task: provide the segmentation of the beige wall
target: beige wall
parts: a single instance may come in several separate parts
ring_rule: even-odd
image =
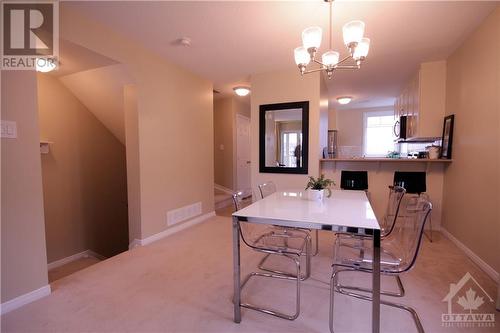
[[[252,188],[255,190],[258,184],[272,179],[280,189],[304,187],[307,182],[307,175],[269,174],[259,173],[259,106],[263,104],[304,101],[309,101],[309,175],[317,176],[319,172],[319,158],[321,153],[320,146],[320,129],[328,125],[320,127],[320,82],[321,78],[319,73],[308,74],[302,77],[297,70],[292,70],[257,74],[251,77],[252,92],[251,97],[251,168]]]
[[[129,242],[131,243],[136,239],[142,239],[141,224],[141,217],[140,178],[140,170],[139,165],[140,161],[139,152],[138,114],[137,105],[137,94],[136,87],[132,85],[126,85],[123,90],[123,95],[124,99],[123,106],[125,129],[126,161],[127,181],[128,209],[128,216]]]
[[[446,60],[441,61],[427,62],[421,64],[420,69],[420,80],[419,103],[418,122],[419,126],[417,135],[420,137],[440,137],[442,134],[442,124],[445,111],[446,95]]]
[[[320,81],[320,108],[319,131],[319,158],[323,158],[323,148],[327,147],[328,143],[328,132],[330,123],[329,122],[329,94],[328,90],[325,76],[321,76]]]
[[[44,224],[43,197],[39,143],[39,133],[37,109],[37,88],[36,73],[29,71],[1,71],[1,120],[17,121],[18,139],[1,139],[1,302],[4,302],[47,285],[47,263]]]
[[[337,110],[330,105],[329,110],[328,128],[329,130],[333,130],[337,129]]]
[[[166,215],[170,210],[198,202],[202,202],[202,213],[213,212],[214,202],[213,185],[214,181],[213,150],[213,88],[210,82],[172,64],[136,43],[98,23],[88,20],[61,4],[61,31],[62,37],[126,65],[136,86],[137,92],[139,146],[141,224],[142,239],[167,230]]]
[[[248,118],[252,117],[251,116],[249,97],[232,97],[233,103],[233,107],[236,113],[244,116]]]
[[[500,194],[499,182],[500,112],[500,29],[500,8],[497,8],[481,25],[448,59],[447,72],[447,85],[446,114],[455,114],[453,150],[453,162],[446,171],[444,181],[444,198],[443,225],[452,234],[498,272],[500,272],[500,214],[499,210]]]
[[[225,97],[214,102],[214,171],[215,183],[230,189],[234,190],[233,164],[234,158],[233,154],[235,142],[233,133],[235,124],[235,111],[233,107],[233,97]]]
[[[110,257],[128,249],[128,232],[125,148],[111,132],[57,79],[47,74],[38,74],[38,104],[40,131],[40,137],[52,142],[49,153],[41,155],[44,196],[45,226],[47,245],[47,258],[49,263],[89,249],[106,257]]]

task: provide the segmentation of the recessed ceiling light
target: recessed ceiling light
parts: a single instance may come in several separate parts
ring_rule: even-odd
[[[348,96],[344,96],[342,97],[338,97],[337,100],[339,104],[344,105],[350,103],[352,99],[353,98]]]
[[[49,72],[55,69],[56,69],[57,65],[56,60],[53,58],[36,58],[35,67],[36,67],[36,71],[41,72]]]
[[[176,46],[190,47],[192,42],[191,38],[184,36],[172,41],[171,44],[171,45]]]
[[[233,88],[234,92],[239,96],[247,96],[250,92],[250,87],[238,86]]]

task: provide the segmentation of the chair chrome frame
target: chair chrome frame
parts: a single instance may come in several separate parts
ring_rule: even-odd
[[[259,191],[262,200],[263,199],[264,199],[266,195],[264,193],[264,188],[268,186],[270,186],[274,187],[274,192],[276,191],[276,187],[274,183],[275,182],[269,181],[258,185]],[[261,261],[259,264],[259,269],[267,271],[276,273],[280,274],[280,271],[275,270],[264,267],[265,260],[266,261],[269,257],[269,255],[266,255]],[[318,254],[319,250],[319,234],[318,230],[315,230],[315,235],[314,239],[315,249],[314,253],[312,253],[312,256],[316,256]],[[309,232],[312,230],[308,229],[297,228],[294,230],[303,230]],[[284,228],[287,229],[289,228]]]
[[[279,255],[289,259],[295,264],[296,270],[295,274],[277,271],[272,273],[256,272],[252,272],[245,277],[241,283],[239,289],[239,293],[244,288],[249,280],[253,277],[263,277],[280,279],[285,280],[296,280],[296,305],[294,314],[288,314],[272,309],[249,303],[240,303],[240,306],[260,312],[272,315],[283,319],[294,320],[300,315],[300,282],[308,278],[311,273],[311,239],[308,233],[303,232],[304,236],[295,236],[285,232],[281,234],[269,233],[260,235],[260,238],[272,235],[273,236],[287,239],[296,238],[305,240],[302,247],[295,252],[291,252],[286,248],[276,250],[274,249],[260,247],[250,243],[246,240],[242,231],[240,223],[247,223],[245,222],[240,222],[237,218],[233,218],[233,223],[236,222],[240,239],[250,248],[258,252],[265,253],[264,260],[270,255]],[[301,275],[300,258],[304,252],[306,255],[306,271],[304,275]],[[236,210],[239,210],[238,197],[242,193],[240,192],[233,195],[233,199]]]
[[[433,242],[433,238],[432,219],[432,214],[430,214],[429,217],[429,234],[426,233],[424,229],[424,234],[427,239],[432,243]],[[428,201],[430,202],[430,196],[425,192],[421,192],[423,193],[411,193],[411,195],[414,195],[410,200],[414,199],[418,200],[419,198],[423,198]]]
[[[396,209],[394,213],[394,217],[391,224],[389,229],[387,230],[381,230],[381,239],[383,239],[389,236],[392,232],[397,222],[397,217],[398,219],[401,205],[403,199],[406,194],[406,190],[402,187],[398,186],[392,186],[392,185],[388,188],[394,191],[402,193],[402,194],[396,205]],[[346,233],[338,233],[335,235],[341,235],[342,237],[357,238],[363,239],[370,238],[369,236],[363,235],[354,235]],[[367,194],[368,196],[368,191]]]
[[[364,270],[352,268],[346,268],[342,269],[334,269],[331,279],[330,286],[330,301],[329,324],[330,332],[334,333],[333,322],[334,300],[334,293],[337,292],[344,295],[367,301],[372,301],[372,297],[367,295],[346,291],[347,290],[355,290],[372,293],[372,289],[356,288],[343,286],[338,283],[338,277],[339,273],[347,271],[355,271],[367,273],[372,273],[371,270]],[[417,311],[409,306],[397,303],[387,301],[380,299],[381,304],[401,309],[409,312],[412,316],[418,332],[421,333],[425,333],[419,317]],[[402,291],[403,295],[395,294],[380,291],[381,295],[401,297],[404,296],[404,288]],[[381,272],[383,274],[387,273]]]
[[[372,268],[363,267],[354,263],[350,264],[335,263],[335,260],[332,267],[332,274],[330,282],[330,299],[329,328],[331,333],[334,333],[333,320],[334,312],[334,296],[335,292],[363,300],[372,301],[372,296],[353,292],[356,291],[373,294],[373,289],[356,287],[343,285],[338,282],[338,276],[340,272],[353,271],[373,274],[373,261],[367,261],[372,263]],[[381,295],[397,297],[404,297],[405,291],[400,279],[399,274],[410,271],[414,266],[421,246],[425,225],[432,211],[432,204],[426,200],[428,206],[428,210],[424,216],[424,220],[419,231],[415,253],[409,265],[403,269],[399,270],[390,270],[380,267],[380,271],[381,275],[391,276],[395,276],[398,283],[399,293],[380,291]],[[380,303],[389,306],[398,308],[408,312],[412,315],[416,327],[419,333],[425,332],[417,313],[412,307],[405,305],[384,300],[380,300]]]

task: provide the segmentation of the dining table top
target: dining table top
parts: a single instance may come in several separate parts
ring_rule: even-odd
[[[378,222],[366,193],[362,191],[340,190],[332,190],[332,197],[325,197],[320,201],[309,200],[307,191],[299,190],[288,190],[286,191],[278,191],[237,211],[232,215],[241,221],[295,227],[339,231],[351,231],[355,232],[364,231],[381,230]]]

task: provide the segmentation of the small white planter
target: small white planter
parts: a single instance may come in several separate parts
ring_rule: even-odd
[[[324,190],[320,190],[308,189],[307,192],[307,196],[308,200],[315,201],[323,201],[324,195]]]

